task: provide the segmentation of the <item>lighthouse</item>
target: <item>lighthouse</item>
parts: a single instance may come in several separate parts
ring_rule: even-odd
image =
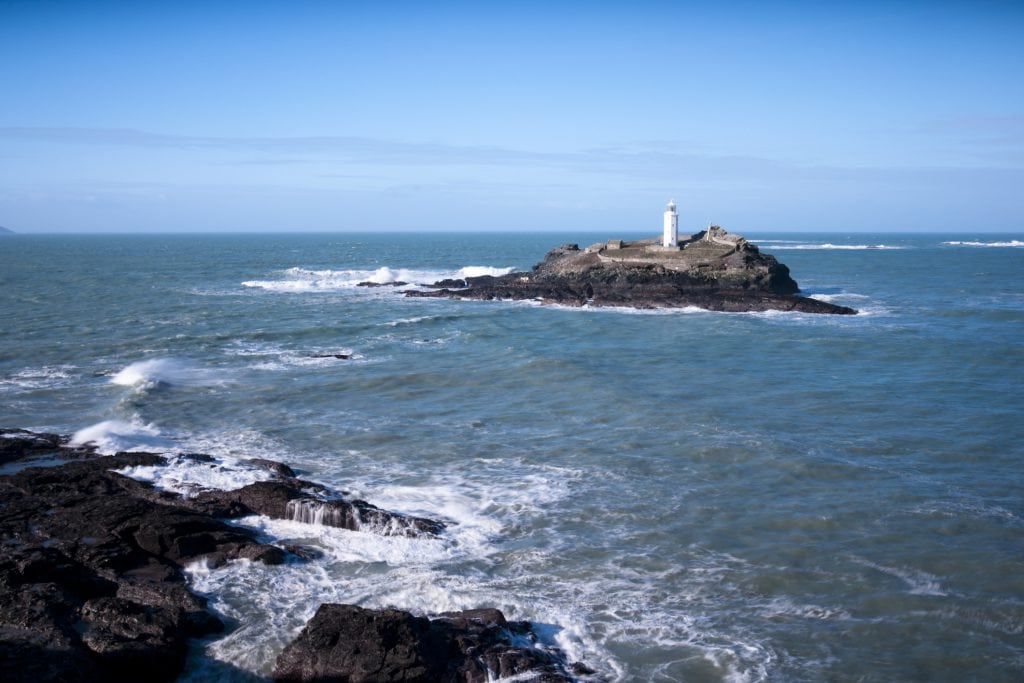
[[[670,200],[664,212],[663,227],[663,241],[662,245],[665,247],[677,247],[678,241],[677,215],[674,200]]]

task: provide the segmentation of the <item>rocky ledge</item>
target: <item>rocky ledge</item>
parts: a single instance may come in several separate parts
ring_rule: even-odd
[[[680,241],[679,247],[663,247],[654,240],[627,242],[616,240],[595,244],[581,250],[577,244],[566,244],[552,249],[531,272],[516,272],[501,276],[485,276],[437,282],[429,289],[408,291],[407,296],[494,300],[532,300],[573,306],[628,307],[641,309],[694,307],[715,311],[738,312],[778,310],[810,313],[855,314],[855,309],[797,295],[799,289],[786,266],[744,239],[714,226]]]
[[[546,683],[561,683],[573,680],[570,674],[587,676],[595,673],[580,663],[567,665],[563,653],[538,647],[537,638],[528,622],[508,622],[498,609],[482,609],[448,613],[429,619],[395,609],[371,610],[352,605],[323,604],[297,638],[277,657],[274,680],[292,682],[337,681],[358,681],[422,683],[476,683],[509,678]]]
[[[349,500],[321,485],[300,479],[285,463],[262,459],[249,460],[248,465],[264,469],[269,478],[233,491],[198,490],[188,497],[162,490],[114,471],[127,468],[164,466],[172,457],[193,460],[197,466],[219,467],[212,456],[133,453],[99,456],[92,447],[70,446],[68,437],[10,429],[0,429],[0,562],[0,669],[7,681],[171,681],[183,671],[190,640],[221,632],[225,625],[187,585],[183,568],[201,560],[214,568],[240,558],[270,564],[307,561],[317,555],[311,549],[262,543],[254,531],[223,520],[254,514],[391,535],[437,538],[445,529],[443,522],[386,511],[360,500]],[[489,676],[535,672],[534,680],[567,680],[560,653],[537,648],[528,624],[506,623],[498,611],[473,611],[432,621],[395,610],[371,611],[352,606],[325,605],[277,662],[281,680],[421,681],[446,679],[437,672],[456,672],[459,681],[485,681]],[[359,644],[348,678],[302,674],[307,658],[316,671],[341,671],[338,640],[318,636],[325,632],[345,633]],[[394,629],[420,640],[393,639]],[[375,656],[388,665],[380,669],[367,662]]]

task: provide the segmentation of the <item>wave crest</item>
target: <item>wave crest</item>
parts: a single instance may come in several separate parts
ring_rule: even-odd
[[[991,242],[971,241],[946,241],[942,242],[943,245],[952,246],[981,247],[1016,248],[1024,247],[1024,241],[1018,240],[1011,240],[1009,241],[995,241]]]
[[[220,384],[221,381],[212,376],[206,371],[188,366],[182,362],[171,358],[158,358],[132,363],[115,374],[111,379],[111,383],[122,386],[141,388],[149,388],[160,385],[197,386],[208,386]]]
[[[284,276],[279,279],[249,280],[241,283],[243,287],[255,288],[269,291],[289,293],[326,292],[354,289],[362,283],[370,283],[381,285],[404,283],[410,286],[429,285],[441,280],[450,279],[462,279],[487,275],[496,276],[508,274],[514,270],[510,267],[468,266],[452,271],[393,268],[384,266],[374,270],[348,269],[334,270],[330,269],[316,270],[298,267],[289,268],[279,272]]]

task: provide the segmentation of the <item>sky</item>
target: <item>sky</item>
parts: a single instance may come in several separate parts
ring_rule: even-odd
[[[673,197],[679,206],[681,230],[717,223],[731,230],[1024,232],[1024,2],[559,2],[195,2],[155,3],[0,1],[0,225],[19,232],[360,231],[659,230],[664,204]]]

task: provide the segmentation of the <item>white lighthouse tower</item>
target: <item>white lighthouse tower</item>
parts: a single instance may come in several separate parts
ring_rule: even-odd
[[[663,227],[663,241],[662,245],[665,247],[677,247],[678,243],[678,235],[676,207],[674,200],[670,200],[664,212]]]

